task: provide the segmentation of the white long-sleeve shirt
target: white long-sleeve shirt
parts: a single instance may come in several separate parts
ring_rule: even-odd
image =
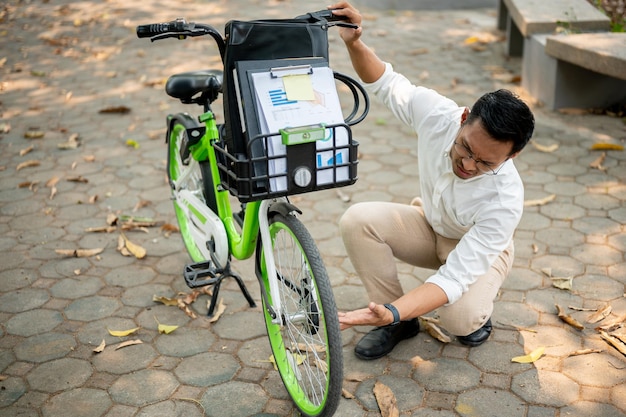
[[[370,93],[383,101],[396,117],[414,129],[418,136],[418,172],[425,216],[435,232],[444,237],[460,240],[443,265],[427,281],[440,287],[447,295],[449,304],[455,303],[478,277],[486,273],[499,254],[511,244],[514,231],[522,217],[524,197],[523,183],[512,161],[507,159],[497,175],[481,175],[465,180],[458,177],[453,173],[450,152],[461,125],[461,118],[464,108],[430,89],[413,85],[406,77],[393,71],[391,64],[387,63],[384,74],[376,82],[364,85]]]

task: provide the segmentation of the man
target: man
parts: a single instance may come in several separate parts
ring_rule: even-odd
[[[409,205],[380,202],[359,203],[349,208],[340,221],[340,229],[348,255],[370,298],[368,308],[341,313],[339,319],[342,329],[357,325],[377,326],[358,342],[355,351],[357,357],[368,360],[385,356],[402,340],[415,336],[420,331],[417,317],[436,310],[442,327],[467,346],[478,346],[488,338],[492,330],[491,319],[494,300],[513,263],[513,234],[523,212],[523,184],[512,161],[530,140],[534,127],[534,118],[528,106],[509,91],[501,90],[483,95],[469,111],[432,90],[414,85],[402,75],[394,72],[391,64],[383,62],[362,40],[361,14],[347,2],[340,2],[328,7],[352,23],[359,25],[358,29],[341,28],[340,34],[347,48],[353,67],[370,93],[383,101],[395,115],[418,133],[418,165],[421,196]],[[413,265],[436,270],[423,284],[404,294],[397,276],[395,258]]]

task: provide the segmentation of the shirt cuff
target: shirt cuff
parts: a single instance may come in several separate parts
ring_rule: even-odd
[[[426,280],[426,283],[430,283],[435,285],[439,287],[443,290],[446,295],[448,299],[448,303],[445,305],[450,305],[454,303],[460,299],[462,295],[462,291],[458,283],[444,278],[436,274]]]

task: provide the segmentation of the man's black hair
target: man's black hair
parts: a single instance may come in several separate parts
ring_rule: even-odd
[[[473,106],[467,120],[468,124],[478,119],[489,135],[496,140],[507,141],[513,141],[513,147],[511,154],[521,151],[526,145],[532,136],[534,129],[535,122],[533,114],[527,105],[517,96],[508,90],[501,89],[496,91],[484,94]]]

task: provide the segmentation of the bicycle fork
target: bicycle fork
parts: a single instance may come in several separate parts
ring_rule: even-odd
[[[305,313],[297,313],[287,316],[284,314],[279,287],[279,282],[285,278],[280,277],[277,271],[274,256],[272,240],[269,229],[269,222],[273,212],[278,212],[286,216],[293,212],[302,213],[297,207],[289,203],[285,197],[274,200],[264,200],[261,202],[258,214],[259,226],[259,232],[261,239],[260,243],[264,256],[265,267],[270,295],[269,299],[265,291],[265,286],[261,282],[261,294],[264,299],[266,307],[272,319],[272,324],[284,325],[288,322],[293,323],[302,323],[307,321],[308,317]],[[263,278],[260,272],[261,265],[258,265],[259,269],[258,275],[259,279]]]

